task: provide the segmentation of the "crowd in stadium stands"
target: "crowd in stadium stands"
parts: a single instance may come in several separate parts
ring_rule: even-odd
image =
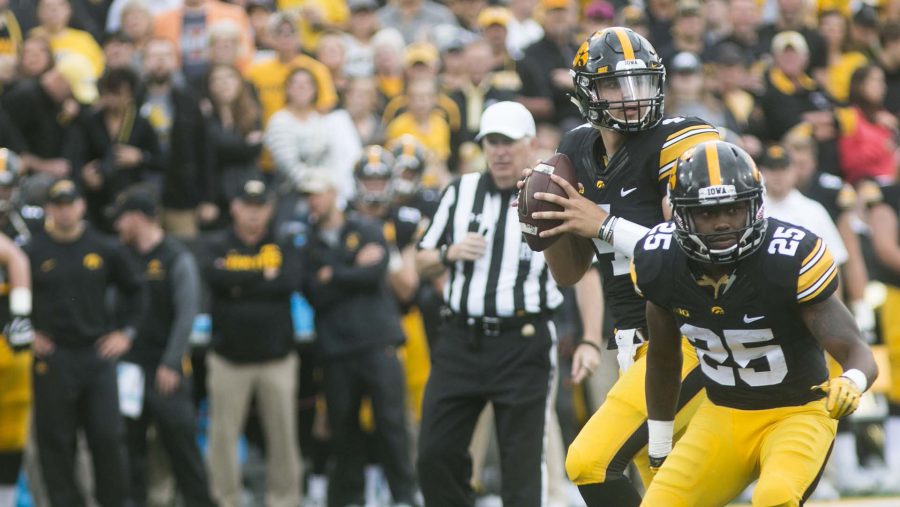
[[[420,279],[414,267],[415,250],[445,187],[461,174],[485,170],[485,158],[476,136],[483,109],[499,101],[519,101],[536,119],[537,156],[544,159],[555,151],[561,135],[585,122],[569,95],[575,92],[570,69],[581,44],[599,29],[627,26],[651,40],[667,68],[665,115],[702,118],[757,159],[769,186],[770,214],[801,222],[826,239],[842,269],[843,298],[880,357],[881,379],[858,415],[842,423],[817,496],[900,494],[900,150],[900,0],[0,0],[0,228],[32,258],[35,297],[34,391],[23,398],[38,407],[16,492],[0,483],[0,506],[93,504],[110,505],[246,505],[416,505],[415,450],[431,344],[440,339],[442,278]],[[157,331],[158,352],[145,357],[147,325],[137,325],[137,336],[97,336],[104,357],[139,365],[144,379],[136,395],[120,366],[118,382],[124,425],[73,401],[70,425],[50,373],[94,363],[50,358],[66,339],[43,335],[49,271],[66,269],[50,243],[65,236],[65,222],[83,217],[99,251],[83,257],[86,270],[116,264],[113,247],[136,251],[129,265],[145,281],[169,280],[143,296],[164,305],[173,330]],[[574,345],[584,337],[574,290],[563,289],[566,301],[557,315],[561,377],[548,457],[551,505],[582,505],[562,466],[564,451],[616,378],[615,361],[581,384],[566,382]],[[500,486],[489,431],[476,431],[472,483],[483,505],[492,505]],[[130,287],[127,276],[111,274],[101,285],[81,287],[83,296],[109,286]],[[163,234],[177,242],[152,255],[144,246]],[[84,388],[84,400],[107,399],[107,389]],[[136,412],[126,409],[126,392],[143,400]],[[184,405],[159,400],[180,393]]]

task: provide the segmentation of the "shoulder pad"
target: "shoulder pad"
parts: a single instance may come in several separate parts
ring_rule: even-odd
[[[844,185],[843,180],[839,177],[832,174],[826,173],[821,173],[819,176],[819,182],[823,187],[833,189],[839,189]]]
[[[405,206],[400,206],[397,211],[397,216],[398,220],[405,222],[413,223],[417,223],[421,220],[422,215],[419,209],[413,207]]]
[[[663,306],[668,298],[667,290],[671,285],[670,280],[670,270],[664,268],[677,253],[677,248],[673,234],[675,224],[671,222],[664,222],[653,227],[636,245],[631,265],[631,278],[637,293],[647,299]]]

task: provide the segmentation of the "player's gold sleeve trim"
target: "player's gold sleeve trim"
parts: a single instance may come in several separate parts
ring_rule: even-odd
[[[823,292],[837,275],[837,268],[832,255],[820,238],[812,253],[808,255],[800,269],[800,275],[798,279],[797,298],[798,302],[806,302],[813,299]]]
[[[630,40],[627,34],[624,29],[620,28],[613,28],[614,31],[622,47],[624,55],[623,55],[625,60],[634,60],[635,58],[634,50]]]
[[[706,141],[714,141],[719,139],[719,133],[717,129],[709,125],[696,125],[681,130],[669,136],[664,144],[660,153],[658,177],[659,181],[663,181],[673,174],[676,161],[679,156],[691,147]]]

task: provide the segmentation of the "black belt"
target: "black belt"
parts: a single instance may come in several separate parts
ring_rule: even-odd
[[[466,327],[480,331],[483,336],[497,336],[503,332],[521,328],[527,324],[532,324],[540,320],[549,316],[549,312],[534,313],[510,317],[466,317],[462,315],[450,312],[445,316],[445,321],[462,327]]]

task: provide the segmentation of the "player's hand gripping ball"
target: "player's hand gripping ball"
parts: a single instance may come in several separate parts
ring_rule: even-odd
[[[568,197],[566,191],[549,177],[554,174],[564,179],[572,186],[577,188],[578,184],[575,168],[570,160],[565,154],[558,153],[537,165],[525,181],[520,191],[517,205],[520,227],[528,245],[533,251],[540,252],[550,247],[560,236],[545,238],[538,236],[543,231],[549,230],[561,225],[562,220],[534,219],[531,215],[536,212],[553,211],[563,211],[562,207],[554,203],[534,198],[535,193],[541,192],[553,194],[564,198]]]

